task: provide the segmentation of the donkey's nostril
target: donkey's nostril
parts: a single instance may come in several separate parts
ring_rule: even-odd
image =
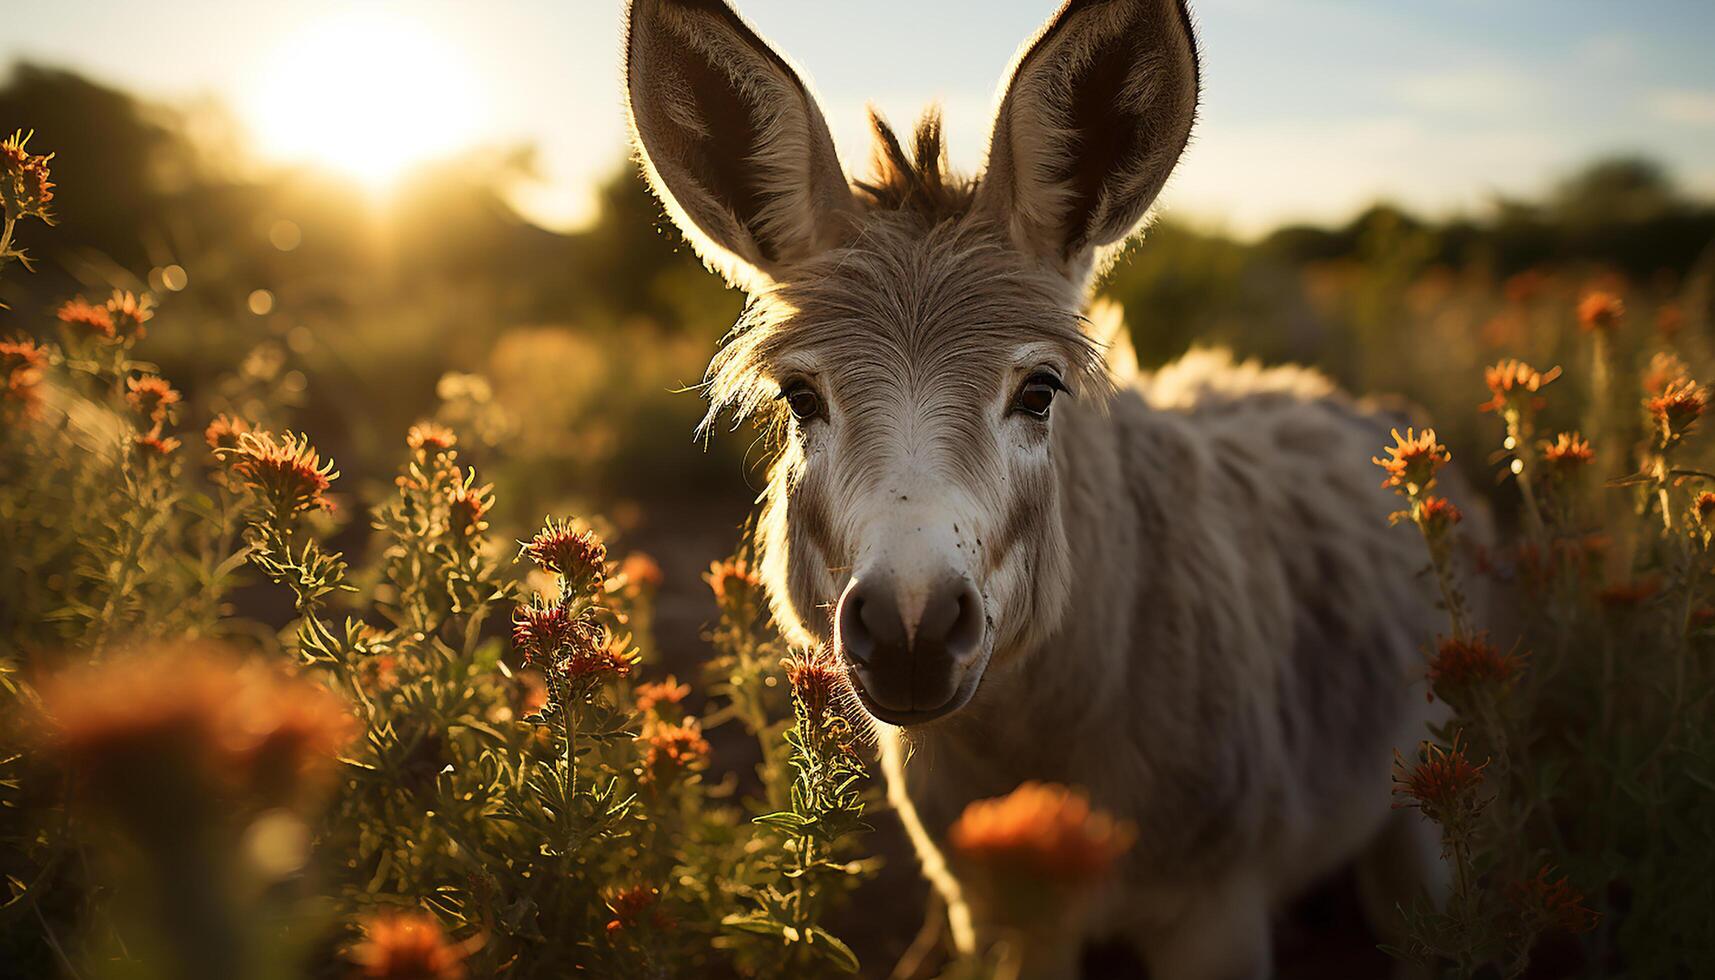
[[[957,662],[977,647],[982,637],[982,614],[980,597],[973,585],[963,578],[951,578],[944,581],[932,592],[916,630],[914,646],[920,652],[943,655]]]

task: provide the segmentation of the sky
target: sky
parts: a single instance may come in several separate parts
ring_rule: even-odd
[[[1641,153],[1659,160],[1692,192],[1715,198],[1715,2],[1687,0],[1192,0],[1204,58],[1203,108],[1195,139],[1160,202],[1166,214],[1248,236],[1287,221],[1340,221],[1382,197],[1431,213],[1478,211],[1497,195],[1532,196],[1600,154]],[[69,67],[152,98],[185,103],[214,97],[230,105],[267,161],[319,163],[351,171],[382,189],[401,167],[472,145],[536,145],[542,178],[517,194],[525,213],[550,227],[573,228],[593,215],[593,187],[626,158],[619,55],[621,0],[420,0],[385,2],[206,0],[8,0],[0,66],[22,59]],[[869,159],[863,106],[871,102],[902,127],[931,101],[944,106],[953,165],[968,172],[981,164],[996,87],[1016,48],[1053,11],[1054,0],[739,0],[742,13],[806,72],[819,95],[848,172],[860,173]]]

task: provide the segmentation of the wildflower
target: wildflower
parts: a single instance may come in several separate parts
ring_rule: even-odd
[[[1662,446],[1667,448],[1682,439],[1695,424],[1707,407],[1707,390],[1687,378],[1670,383],[1661,393],[1646,400],[1644,404],[1654,423]]]
[[[139,296],[126,291],[115,290],[107,302],[105,307],[117,336],[126,340],[142,340],[146,334],[145,325],[153,316],[152,299],[146,294]]]
[[[662,570],[653,557],[643,552],[632,552],[625,557],[620,564],[618,577],[626,587],[652,593],[660,587],[662,580]]]
[[[611,935],[636,927],[646,922],[658,929],[673,928],[674,922],[660,907],[660,890],[654,887],[638,884],[611,891],[605,898],[605,904],[614,917],[606,924],[606,931]]]
[[[638,661],[635,651],[630,645],[629,637],[619,637],[600,630],[596,643],[574,643],[556,665],[557,670],[576,686],[629,676]]]
[[[849,690],[847,675],[833,656],[818,648],[803,656],[788,656],[784,662],[784,668],[795,698],[803,705],[806,717],[815,723],[823,719],[839,697]]]
[[[297,798],[334,774],[335,755],[352,734],[352,717],[340,701],[320,686],[237,661],[215,648],[160,647],[66,670],[45,683],[42,696],[51,723],[50,744],[62,763],[106,809],[137,832],[150,837],[183,833],[178,825],[194,807],[205,815],[225,809],[218,801],[233,797],[276,806]]]
[[[134,445],[147,457],[163,458],[171,456],[181,445],[180,441],[175,438],[162,436],[157,431],[134,436]]]
[[[365,658],[359,663],[366,686],[376,690],[387,691],[396,688],[399,683],[399,678],[397,658],[390,654],[381,654]]]
[[[269,502],[281,517],[294,516],[313,508],[331,510],[332,506],[325,494],[339,474],[333,468],[333,460],[323,461],[306,436],[286,432],[282,436],[260,431],[237,433],[237,442],[232,449],[217,449],[217,455],[226,463],[232,476],[250,490]]]
[[[711,746],[701,734],[700,726],[694,718],[676,724],[655,723],[646,727],[643,734],[645,744],[644,767],[644,778],[653,782],[669,782],[680,774],[703,768],[707,764]]]
[[[644,714],[663,716],[667,714],[677,715],[685,698],[692,692],[688,684],[678,683],[673,675],[669,675],[662,681],[642,684],[637,687],[635,695],[637,709]]]
[[[565,655],[568,648],[593,646],[596,640],[595,627],[576,617],[562,603],[534,601],[518,606],[514,612],[512,638],[515,649],[519,650],[526,664],[551,664]]]
[[[430,422],[424,422],[411,427],[408,433],[407,440],[408,447],[414,451],[432,454],[444,452],[453,448],[457,442],[456,434],[448,427]]]
[[[1693,500],[1692,513],[1697,525],[1707,528],[1715,521],[1715,492],[1703,491]]]
[[[1531,932],[1552,930],[1573,933],[1584,933],[1594,930],[1599,920],[1599,914],[1584,905],[1585,897],[1579,890],[1569,884],[1566,877],[1551,879],[1554,868],[1545,864],[1534,877],[1510,883],[1505,892],[1507,899],[1520,913]]]
[[[1680,306],[1671,303],[1663,306],[1657,311],[1655,324],[1658,334],[1665,340],[1672,342],[1683,329],[1685,322],[1684,312]]]
[[[1515,359],[1506,359],[1484,370],[1485,381],[1493,396],[1490,401],[1479,406],[1479,410],[1498,412],[1505,410],[1533,410],[1541,407],[1542,401],[1536,393],[1562,375],[1561,368],[1557,366],[1544,373],[1537,371],[1525,362]]]
[[[1523,658],[1516,654],[1502,651],[1482,636],[1469,639],[1448,638],[1441,640],[1426,672],[1432,690],[1450,703],[1457,705],[1467,704],[1469,696],[1480,691],[1504,691],[1516,677],[1523,664]]]
[[[1590,443],[1577,432],[1560,432],[1554,442],[1543,442],[1540,446],[1542,461],[1552,475],[1567,477],[1593,463],[1595,455]]]
[[[37,413],[40,380],[47,363],[47,351],[28,340],[19,339],[14,341],[0,341],[0,419],[8,420],[33,418]]]
[[[223,413],[215,417],[206,428],[204,434],[205,441],[210,448],[217,451],[237,449],[239,436],[252,430],[250,426],[244,419],[228,415]]]
[[[1450,531],[1452,527],[1462,521],[1462,514],[1459,509],[1444,497],[1428,496],[1421,501],[1418,508],[1417,521],[1425,536],[1433,540],[1438,540]]]
[[[1645,576],[1632,580],[1611,584],[1598,592],[1597,599],[1603,606],[1616,610],[1634,608],[1643,604],[1660,592],[1661,584],[1659,578],[1654,576]]]
[[[1653,355],[1650,364],[1641,375],[1641,385],[1647,395],[1659,395],[1675,382],[1686,379],[1689,375],[1689,368],[1681,358],[1670,352],[1658,352]]]
[[[1624,303],[1616,294],[1602,290],[1594,290],[1585,294],[1578,305],[1577,314],[1581,329],[1586,332],[1609,333],[1618,325],[1625,313]]]
[[[712,590],[718,607],[736,621],[748,624],[756,615],[762,580],[745,557],[736,556],[727,560],[713,562],[703,577]]]
[[[1384,447],[1390,458],[1373,457],[1372,462],[1384,469],[1389,474],[1382,484],[1383,488],[1399,488],[1411,497],[1434,486],[1437,471],[1451,459],[1445,446],[1437,442],[1435,430],[1427,428],[1415,435],[1409,427],[1403,435],[1397,429],[1391,430],[1396,445]]]
[[[599,590],[606,577],[606,547],[592,530],[576,528],[571,521],[558,522],[550,518],[532,540],[522,544],[521,555],[527,555],[543,569],[557,574],[563,579],[568,593]]]
[[[153,375],[144,376],[126,379],[126,399],[135,411],[147,421],[154,425],[159,425],[171,420],[175,407],[181,400],[181,395],[163,378]]]
[[[371,917],[362,925],[366,939],[352,950],[352,959],[362,970],[362,976],[379,980],[461,980],[467,975],[463,962],[467,953],[460,944],[450,943],[437,919],[423,913],[413,911],[389,913]]]
[[[57,312],[57,318],[72,329],[73,333],[82,336],[90,336],[102,339],[111,339],[115,337],[116,331],[111,313],[104,307],[93,305],[83,298],[78,297],[61,305]]]
[[[487,530],[488,524],[486,518],[494,503],[492,492],[494,484],[488,484],[478,487],[474,485],[476,473],[474,469],[468,472],[465,480],[449,489],[449,507],[451,528],[460,537],[473,537]]]
[[[1473,765],[1466,756],[1459,737],[1455,735],[1452,745],[1448,749],[1427,741],[1420,744],[1417,762],[1409,763],[1396,750],[1393,774],[1393,794],[1403,799],[1395,807],[1417,807],[1428,818],[1448,827],[1461,827],[1464,820],[1476,814],[1487,801],[1477,798],[1487,763]]]
[[[1085,794],[1061,785],[1025,782],[1006,796],[972,802],[953,825],[948,837],[956,853],[967,862],[1005,873],[1014,873],[1043,882],[1086,883],[1103,877],[1134,842],[1135,832],[1108,814],[1092,807]]]
[[[46,221],[50,219],[48,207],[54,196],[48,165],[54,154],[40,155],[28,153],[27,145],[31,135],[19,131],[0,143],[0,209],[15,216],[33,216]]]

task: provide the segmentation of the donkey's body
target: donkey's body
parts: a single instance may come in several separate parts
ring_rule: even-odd
[[[815,101],[793,70],[720,0],[634,0],[626,48],[632,124],[652,185],[705,260],[751,293],[746,316],[710,367],[711,410],[772,411],[782,437],[758,531],[775,617],[793,638],[839,649],[863,706],[876,719],[890,790],[966,949],[989,939],[988,896],[962,888],[943,860],[940,841],[965,805],[1035,778],[1077,785],[1139,828],[1139,841],[1108,892],[1028,956],[1032,974],[1069,975],[1082,940],[1111,933],[1133,940],[1159,980],[1258,978],[1269,971],[1268,916],[1278,902],[1371,846],[1389,820],[1387,770],[1392,749],[1415,741],[1427,707],[1411,666],[1434,621],[1414,579],[1423,562],[1407,530],[1387,526],[1391,504],[1369,459],[1392,421],[1358,407],[1310,371],[1255,369],[1202,353],[1146,378],[1123,356],[1112,371],[1083,311],[1102,250],[1124,241],[1141,221],[1189,136],[1199,80],[1188,14],[1179,0],[1071,0],[1021,54],[999,106],[987,168],[979,182],[945,176],[937,123],[922,126],[912,155],[878,122],[878,171],[870,183],[848,184]],[[1388,909],[1437,877],[1416,816],[1376,870],[1406,872],[1377,903]]]
[[[882,748],[891,794],[960,930],[960,908],[975,905],[975,941],[982,940],[982,895],[963,895],[939,856],[946,830],[970,801],[1004,794],[1026,778],[1085,786],[1096,802],[1135,820],[1143,832],[1116,889],[1089,911],[1084,938],[1135,938],[1159,976],[1249,976],[1268,960],[1268,916],[1275,906],[1367,848],[1387,817],[1389,750],[1421,738],[1428,705],[1411,676],[1420,673],[1419,637],[1431,635],[1435,622],[1414,577],[1422,567],[1420,544],[1388,527],[1390,504],[1365,457],[1392,421],[1366,413],[1309,371],[1234,366],[1221,355],[1204,352],[1121,388],[1104,414],[1081,409],[1062,417],[1054,445],[1074,584],[1062,624],[1050,637],[1017,657],[997,657],[976,696],[958,713],[923,730],[883,729]],[[1388,840],[1374,859],[1404,866],[1408,878],[1433,878],[1433,840]],[[1410,886],[1367,896],[1383,905],[1410,899]]]

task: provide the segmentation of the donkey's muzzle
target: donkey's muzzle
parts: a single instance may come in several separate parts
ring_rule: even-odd
[[[921,603],[902,598],[902,591],[888,576],[866,575],[852,580],[842,597],[837,614],[837,633],[841,652],[851,666],[856,689],[870,714],[887,723],[902,725],[925,722],[949,713],[964,702],[966,669],[976,657],[983,639],[984,621],[981,597],[974,585],[962,576],[949,575],[915,596]]]

